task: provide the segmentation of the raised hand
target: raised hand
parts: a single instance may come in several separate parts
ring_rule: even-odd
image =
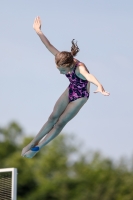
[[[35,18],[33,25],[34,30],[37,31],[41,30],[41,20],[39,16]]]
[[[97,89],[94,93],[98,93],[99,92],[104,95],[107,96],[111,95],[110,94],[109,92],[105,91],[102,85],[99,85]]]

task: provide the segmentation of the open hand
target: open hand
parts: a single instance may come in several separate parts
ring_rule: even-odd
[[[41,30],[41,20],[39,16],[37,17],[36,17],[33,24],[33,29],[34,27],[35,31]]]
[[[109,92],[105,91],[102,85],[99,85],[97,89],[94,93],[102,92],[100,93],[104,95],[106,96],[109,96],[111,94]]]

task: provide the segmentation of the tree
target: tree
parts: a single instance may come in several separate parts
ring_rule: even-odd
[[[71,136],[66,134],[62,134],[55,139],[49,144],[42,149],[33,159],[29,159],[21,157],[21,151],[23,147],[31,141],[32,137],[26,137],[21,127],[16,123],[11,123],[5,128],[0,128],[0,136],[1,140],[0,147],[0,168],[14,167],[18,169],[18,200],[43,200],[41,199],[50,200],[89,200],[87,199],[96,200],[132,200],[133,198],[133,173],[126,166],[126,164],[122,164],[120,163],[118,167],[111,159],[105,158],[98,152],[93,152],[89,151],[84,155],[80,153],[77,149],[81,149],[76,147],[75,143],[71,142],[75,139]],[[76,160],[71,159],[72,154],[76,156]],[[17,141],[23,141],[21,143]]]

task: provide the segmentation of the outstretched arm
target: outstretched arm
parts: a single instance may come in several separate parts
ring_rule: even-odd
[[[41,21],[40,17],[36,17],[33,24],[33,27],[36,32],[40,38],[41,40],[49,51],[54,55],[55,55],[60,52],[49,42],[49,41],[46,37],[41,30]]]
[[[104,90],[103,86],[101,84],[92,74],[88,73],[88,72],[85,67],[86,66],[81,65],[83,66],[79,66],[79,72],[90,82],[96,85],[97,86],[97,90],[93,93],[96,93],[101,92],[103,95],[108,96],[110,95],[110,93]]]

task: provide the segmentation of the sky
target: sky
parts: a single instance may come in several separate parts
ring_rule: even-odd
[[[75,39],[78,43],[80,50],[76,58],[85,64],[91,73],[96,77],[106,90],[110,92],[110,97],[92,93],[97,89],[95,85],[91,84],[91,91],[89,100],[80,111],[77,116],[68,123],[64,128],[62,134],[75,134],[75,143],[81,142],[80,148],[86,153],[88,150],[99,151],[105,156],[115,159],[125,156],[126,158],[133,156],[133,88],[133,25],[132,21],[133,17],[133,0],[113,0],[109,1],[103,0],[86,0],[82,1],[78,0],[69,0],[65,1],[59,0],[42,0],[34,1],[18,0],[6,1],[1,1],[0,12],[1,21],[0,42],[0,123],[0,127],[5,127],[12,121],[18,122],[22,127],[28,136],[31,135],[35,136],[47,120],[53,109],[55,103],[60,96],[69,85],[69,81],[65,76],[60,74],[56,68],[53,55],[46,49],[33,29],[33,22],[36,16],[40,16],[42,23],[42,30],[44,34],[55,47],[60,51],[70,51],[71,47],[71,40]]]

